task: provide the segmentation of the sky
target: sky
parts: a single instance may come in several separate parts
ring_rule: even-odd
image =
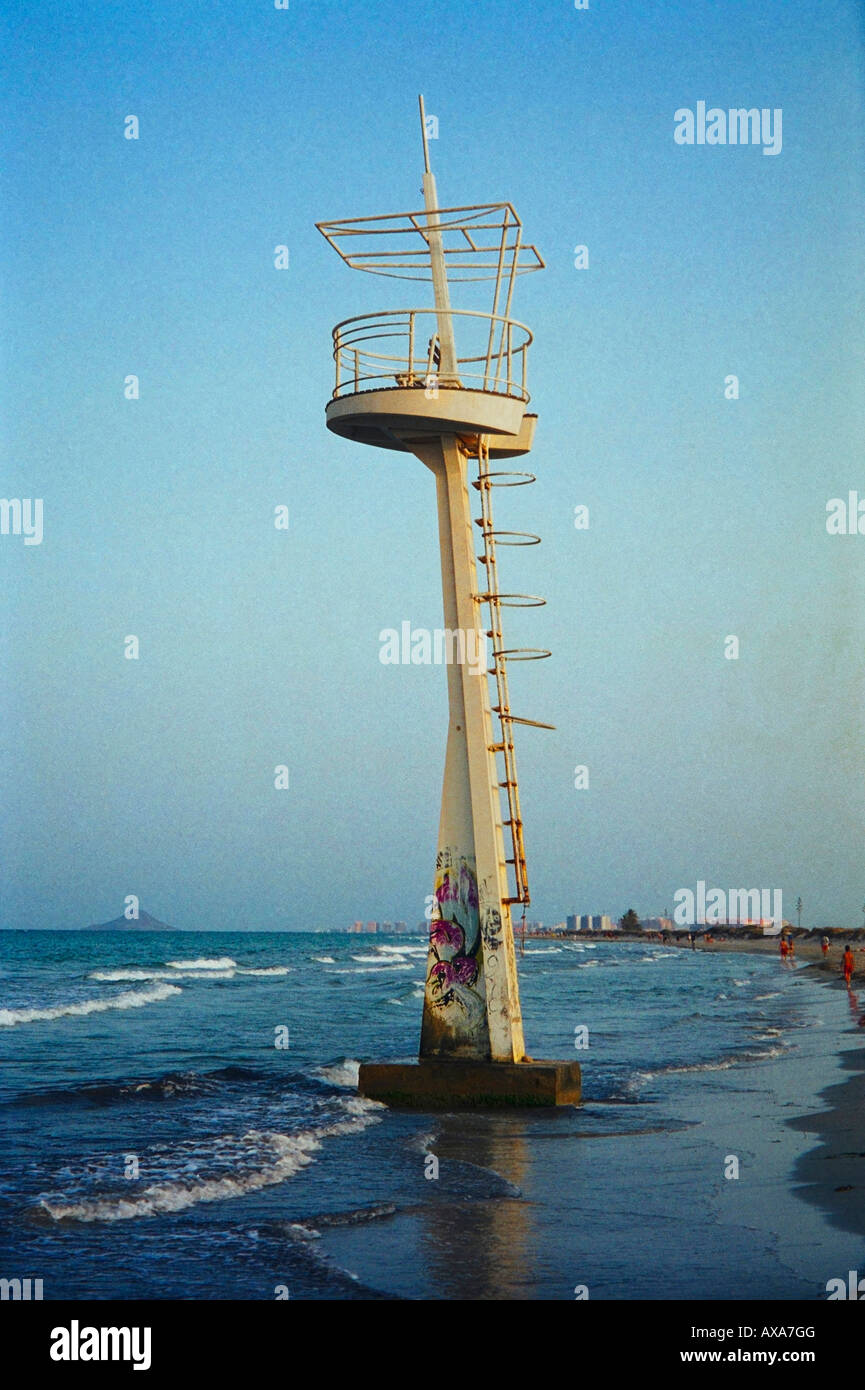
[[[500,552],[501,587],[546,595],[545,609],[507,612],[509,644],[550,648],[552,659],[512,668],[512,708],[557,729],[520,729],[517,747],[533,917],[549,923],[575,912],[664,912],[680,888],[781,888],[786,917],[821,926],[860,924],[865,897],[864,536],[828,534],[826,502],[864,489],[865,14],[853,0],[736,0],[669,5],[599,0],[442,0],[433,7],[382,0],[228,0],[90,4],[11,0],[2,18],[2,477],[3,497],[43,499],[43,543],[0,534],[1,924],[68,928],[119,916],[126,897],[179,928],[340,928],[356,918],[421,920],[432,882],[447,718],[445,672],[438,666],[383,666],[378,635],[385,628],[442,626],[434,480],[415,458],[349,443],[326,431],[333,324],[354,314],[430,304],[431,288],[350,272],[315,229],[316,221],[414,209],[422,204],[417,93],[440,124],[430,152],[443,206],[510,199],[547,268],[518,282],[512,312],[533,330],[528,382],[539,421],[530,463],[538,484],[496,495],[496,523],[541,534],[541,547]],[[675,112],[702,103],[783,111],[783,147],[677,144]],[[589,507],[589,529],[574,528],[575,506]],[[289,247],[289,268],[275,268],[276,246]],[[589,768],[589,787],[575,788],[575,766]],[[139,637],[138,660],[124,656],[127,636]]]

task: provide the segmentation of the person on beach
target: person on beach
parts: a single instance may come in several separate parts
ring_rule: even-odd
[[[789,955],[791,959],[795,956],[795,940],[790,936],[788,944]]]
[[[854,970],[854,959],[851,947],[848,943],[845,949],[842,962],[845,984],[849,986]]]
[[[829,950],[829,941],[828,937],[824,935],[821,941],[821,948],[824,959],[827,955]]]
[[[786,937],[782,935],[780,941],[779,946],[780,954],[782,961],[786,961],[789,949]]]

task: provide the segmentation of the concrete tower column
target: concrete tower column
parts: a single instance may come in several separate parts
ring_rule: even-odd
[[[480,619],[474,545],[467,481],[467,458],[454,436],[445,436],[414,451],[436,475],[445,630],[453,635],[446,643],[449,719],[420,1051],[420,1057],[457,1057],[514,1062],[525,1056],[508,893],[508,886],[487,672],[489,658]]]

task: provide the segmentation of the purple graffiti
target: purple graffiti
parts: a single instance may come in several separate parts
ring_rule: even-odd
[[[446,871],[441,884],[435,891],[435,897],[440,904],[449,901],[456,901],[459,896],[459,889],[457,881],[451,877],[449,871]]]
[[[478,964],[476,959],[460,955],[455,955],[450,962],[455,980],[460,984],[472,985],[478,977]]]
[[[450,961],[438,961],[431,967],[429,978],[434,985],[440,988],[444,988],[454,983],[455,973]]]
[[[477,884],[474,875],[467,866],[462,865],[460,869],[460,897],[470,908],[476,909],[478,905],[478,895]]]
[[[464,934],[461,927],[457,923],[441,919],[431,923],[430,932],[430,940],[434,945],[449,947],[461,952],[464,946]]]

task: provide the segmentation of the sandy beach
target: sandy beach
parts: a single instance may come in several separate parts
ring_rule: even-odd
[[[819,1146],[804,1153],[796,1163],[795,1176],[798,1194],[821,1208],[839,1228],[865,1235],[865,1084],[865,1046],[845,1054],[840,1065],[851,1073],[845,1082],[828,1086],[820,1095],[826,1106],[824,1111],[787,1122],[792,1128],[820,1136]],[[851,987],[848,991],[842,976],[842,959],[845,942],[830,938],[830,949],[824,957],[819,936],[795,935],[795,964],[781,961],[778,938],[747,940],[697,940],[696,949],[702,952],[744,952],[778,956],[778,971],[805,968],[819,975],[829,987],[848,993],[851,1031],[865,1027],[865,946],[853,932],[846,934],[853,949],[855,968]],[[691,949],[687,942],[680,944],[680,949]]]

